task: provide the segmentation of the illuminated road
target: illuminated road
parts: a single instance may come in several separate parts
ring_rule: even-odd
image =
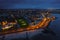
[[[14,33],[20,32],[33,30],[43,28],[47,27],[48,23],[49,24],[51,20],[51,18],[43,18],[42,21],[41,20],[38,24],[31,26],[30,26],[27,28],[22,29],[20,28],[15,30],[11,30],[0,32],[0,35],[2,35]]]

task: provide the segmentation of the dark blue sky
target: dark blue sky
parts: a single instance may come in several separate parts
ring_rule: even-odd
[[[18,9],[22,8],[22,9],[26,8],[30,8],[39,9],[46,9],[51,8],[60,9],[60,0],[0,0],[0,8],[1,8],[5,9],[3,8],[8,9]]]

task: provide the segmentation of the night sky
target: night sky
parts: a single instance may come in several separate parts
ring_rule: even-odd
[[[0,8],[1,8],[5,9],[3,8],[8,9],[21,9],[19,8],[24,9],[30,8],[37,9],[47,9],[51,8],[55,9],[53,8],[58,9],[60,8],[60,0],[0,0]]]

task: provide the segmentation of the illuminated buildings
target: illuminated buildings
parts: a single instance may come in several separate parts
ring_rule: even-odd
[[[55,19],[55,17],[50,17],[50,16],[48,16],[49,14],[46,13],[41,13],[41,12],[34,10],[34,11],[31,11],[31,10],[30,11],[21,11],[21,12],[20,11],[16,11],[16,12],[15,11],[8,11],[8,12],[2,14],[2,16],[0,16],[0,19],[1,20],[0,23],[1,23],[1,29],[2,29],[2,31],[4,31],[4,33],[8,33],[8,31],[10,31],[10,33],[13,32],[13,33],[17,31],[17,32],[21,32],[22,31],[34,30],[34,29],[44,28],[47,27],[48,24],[52,21],[52,19]],[[4,16],[3,14],[9,13],[7,15]],[[4,30],[7,30],[7,31],[4,31]],[[11,29],[12,31],[10,31]],[[46,15],[48,15],[46,16]],[[18,27],[18,26],[20,26]],[[10,13],[11,13],[11,14]],[[39,20],[39,21],[38,21]]]

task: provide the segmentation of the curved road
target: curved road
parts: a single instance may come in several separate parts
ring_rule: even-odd
[[[0,35],[4,35],[14,33],[26,31],[30,31],[31,30],[43,28],[47,27],[47,26],[50,22],[51,20],[52,22],[51,18],[46,18],[46,17],[42,19],[43,20],[38,23],[38,24],[31,26],[27,27],[29,28],[22,29],[20,28],[15,30],[11,30],[0,32]]]

